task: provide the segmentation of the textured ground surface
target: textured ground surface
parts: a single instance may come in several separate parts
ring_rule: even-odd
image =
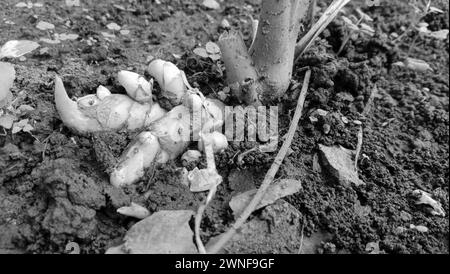
[[[178,162],[156,167],[134,186],[123,189],[115,189],[109,185],[106,170],[136,133],[107,133],[84,137],[75,135],[62,125],[53,103],[53,76],[56,71],[61,76],[70,95],[77,97],[92,93],[100,83],[115,92],[123,92],[115,80],[116,71],[127,69],[144,74],[149,56],[157,56],[173,62],[186,72],[189,81],[207,94],[214,95],[226,85],[219,66],[192,53],[195,47],[217,39],[221,31],[220,22],[224,18],[243,31],[246,41],[250,43],[250,15],[258,15],[258,0],[224,1],[220,10],[206,10],[199,1],[189,0],[151,2],[116,0],[103,3],[81,0],[82,7],[66,7],[63,1],[43,1],[44,8],[16,8],[16,0],[5,0],[0,10],[0,45],[13,38],[37,41],[41,38],[52,38],[53,33],[74,33],[80,36],[75,40],[67,40],[55,45],[41,43],[41,48],[26,56],[26,60],[5,60],[14,63],[17,76],[12,90],[18,105],[27,104],[35,109],[23,116],[29,118],[34,128],[33,135],[22,132],[0,136],[0,252],[63,253],[67,243],[73,241],[79,244],[82,253],[103,253],[107,248],[120,242],[125,232],[136,220],[116,214],[116,208],[134,201],[146,206],[152,212],[163,209],[196,209],[206,194],[192,194],[179,180]],[[411,192],[416,189],[426,190],[442,203],[447,216],[449,211],[449,69],[449,41],[420,40],[411,47],[410,56],[429,62],[434,71],[421,73],[391,65],[407,54],[414,37],[407,37],[401,42],[394,42],[386,35],[393,32],[401,33],[411,20],[413,9],[401,1],[394,1],[370,8],[357,0],[353,6],[359,6],[374,19],[375,37],[363,37],[350,41],[338,58],[335,54],[344,39],[345,29],[342,20],[334,21],[321,36],[321,40],[305,54],[294,72],[294,80],[301,82],[303,75],[299,67],[308,66],[312,68],[312,81],[305,108],[308,112],[317,108],[326,109],[330,114],[313,124],[306,113],[301,121],[289,154],[277,176],[302,180],[303,190],[285,199],[300,212],[280,219],[294,218],[291,228],[278,224],[273,227],[289,234],[290,245],[282,246],[271,237],[264,246],[247,243],[232,246],[235,252],[297,252],[302,230],[306,239],[323,241],[318,252],[365,253],[367,242],[378,242],[381,250],[387,253],[448,253],[449,237],[449,218],[432,216],[415,204]],[[234,156],[253,144],[235,143],[217,157],[218,167],[225,180],[208,210],[202,225],[204,241],[225,231],[234,219],[228,203],[232,195],[259,185],[275,154],[251,153],[239,164]],[[359,125],[343,122],[342,115],[351,121],[357,119],[363,122],[363,137],[362,156],[359,162],[359,175],[366,185],[347,187],[329,181],[313,169],[313,161],[319,145],[340,145],[355,150]],[[448,4],[434,4],[446,13],[425,17],[431,30],[448,29]],[[295,106],[293,100],[287,98],[281,103],[280,136],[285,134]],[[55,25],[55,31],[43,31],[35,28],[38,21],[46,21]],[[126,35],[107,29],[106,25],[114,22],[131,32]],[[376,84],[377,90],[369,111],[361,115]],[[248,225],[249,229],[266,231],[259,221]],[[427,226],[427,234],[410,228],[410,224]],[[291,211],[292,207],[284,205],[276,207],[276,215],[285,209]],[[264,210],[255,213],[255,218],[264,219]],[[101,32],[115,34],[116,38],[106,38]],[[330,125],[328,134],[323,133],[324,124]]]

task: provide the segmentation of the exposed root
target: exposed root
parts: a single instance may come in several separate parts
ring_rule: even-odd
[[[222,182],[222,176],[218,175],[214,159],[213,140],[209,139],[207,134],[203,135],[202,133],[201,137],[204,145],[204,149],[206,156],[207,164],[207,168],[209,176],[209,180],[213,180],[211,183],[211,187],[206,198],[205,203],[199,206],[195,219],[194,231],[195,233],[195,240],[200,254],[206,254],[206,250],[201,240],[200,235],[200,227],[203,214],[206,208],[213,198],[217,190],[217,186]]]

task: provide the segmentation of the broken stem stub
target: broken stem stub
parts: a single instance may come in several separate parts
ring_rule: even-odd
[[[260,77],[263,78],[266,86],[265,95],[271,97],[277,97],[283,94],[287,89],[291,79],[295,48],[295,45],[300,32],[300,25],[305,23],[311,0],[286,0],[282,1],[276,0],[264,0],[262,3],[258,28],[256,38],[251,52],[250,53]]]
[[[232,89],[234,96],[243,101],[249,105],[258,105],[259,103],[258,95],[263,91],[259,81],[258,73],[253,65],[253,62],[248,52],[240,32],[236,30],[231,30],[223,33],[220,37],[218,43],[222,53],[222,58],[224,62],[227,73],[227,81]]]

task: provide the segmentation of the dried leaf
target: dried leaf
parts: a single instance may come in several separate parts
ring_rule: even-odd
[[[28,53],[34,50],[40,46],[38,43],[32,41],[24,40],[12,40],[5,43],[0,50],[0,59],[4,57],[16,58]]]
[[[208,58],[209,56],[209,55],[205,49],[203,48],[196,48],[193,50],[194,54],[195,54],[199,56],[204,58]]]
[[[276,182],[270,185],[266,191],[262,199],[258,205],[254,210],[259,209],[273,203],[279,199],[297,192],[301,189],[301,182],[297,180],[289,179],[285,179]],[[245,208],[253,198],[257,191],[257,189],[254,189],[241,193],[233,197],[230,202],[229,205],[233,212],[234,216],[239,216]]]
[[[215,43],[210,41],[208,42],[207,42],[205,46],[206,52],[208,52],[210,54],[216,54],[220,53],[220,49],[218,45]]]
[[[10,90],[13,85],[13,83],[15,79],[15,70],[13,65],[9,63],[4,62],[0,62],[0,107],[2,107],[6,105],[12,97],[12,94]]]
[[[155,213],[132,226],[125,236],[125,243],[122,249],[128,253],[137,254],[160,254],[197,253],[196,248],[193,242],[193,233],[188,223],[195,212],[188,210],[168,211],[164,210]]]

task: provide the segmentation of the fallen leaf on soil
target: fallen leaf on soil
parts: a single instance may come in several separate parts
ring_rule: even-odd
[[[336,146],[330,147],[319,144],[320,159],[322,164],[323,169],[326,170],[329,175],[341,183],[345,185],[355,184],[357,186],[364,184],[364,182],[359,179],[357,171],[353,160],[354,156],[354,151],[344,148],[340,146]]]
[[[51,23],[43,21],[41,21],[36,25],[36,29],[37,28],[41,30],[51,30],[55,28],[55,26]]]
[[[219,253],[238,254],[246,254],[251,253],[264,254],[297,253],[301,244],[301,236],[299,232],[301,229],[301,215],[299,211],[289,203],[279,199],[275,204],[266,207],[259,216],[245,223]],[[322,240],[326,237],[319,236],[315,240],[304,236],[302,253],[314,253]],[[207,245],[207,249],[220,239],[221,235],[211,238]]]
[[[15,78],[15,71],[14,67],[11,63],[1,62],[0,63],[0,108],[8,104],[9,102],[12,98],[12,94],[10,90],[13,85]]]
[[[211,9],[218,9],[220,8],[220,4],[217,1],[213,0],[204,0],[202,4],[204,6]]]
[[[190,254],[197,253],[193,240],[193,233],[189,225],[189,222],[194,213],[192,210],[184,210],[168,211],[164,210],[155,213],[133,225],[127,233],[124,239],[125,243],[121,246],[108,249],[106,253],[111,254],[125,253],[132,254],[181,254],[179,253]]]
[[[4,57],[16,58],[21,56],[34,50],[40,46],[38,43],[32,41],[24,40],[12,40],[5,43],[0,50],[0,59]]]
[[[413,196],[417,199],[416,204],[421,205],[426,205],[430,207],[431,207],[430,212],[433,215],[445,217],[445,213],[443,208],[441,204],[437,201],[432,198],[430,194],[424,191],[418,189],[413,191]]]
[[[130,30],[120,30],[120,34],[123,35],[128,35],[130,32]]]
[[[279,199],[293,194],[298,192],[301,188],[301,182],[297,180],[289,179],[284,179],[275,182],[269,186],[259,204],[255,208],[254,210],[257,210],[266,206],[273,203]],[[257,191],[257,189],[252,189],[234,196],[230,201],[229,205],[232,210],[235,217],[238,217],[243,211],[253,198]]]

